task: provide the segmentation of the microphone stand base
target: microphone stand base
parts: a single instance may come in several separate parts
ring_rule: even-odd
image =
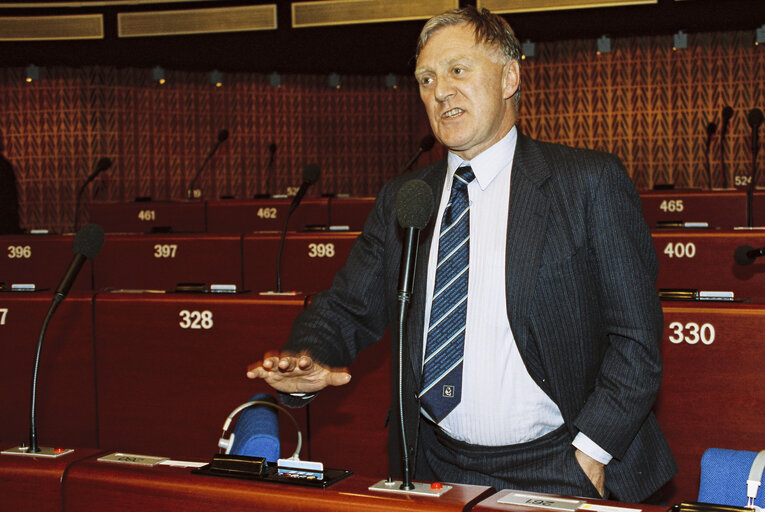
[[[438,483],[429,483],[413,482],[414,489],[409,490],[401,489],[402,481],[392,480],[382,480],[367,488],[371,491],[378,491],[395,493],[400,494],[435,497],[439,497],[452,489],[452,486]]]
[[[18,455],[39,457],[52,458],[56,458],[74,452],[74,449],[62,448],[57,448],[38,446],[39,452],[31,452],[28,446],[17,446],[3,451],[0,454],[5,455]]]

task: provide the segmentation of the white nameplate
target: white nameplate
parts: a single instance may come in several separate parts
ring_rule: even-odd
[[[549,509],[573,512],[587,502],[580,500],[575,500],[549,496],[526,494],[513,492],[498,500],[498,503],[510,504]]]
[[[129,454],[116,452],[96,459],[101,462],[113,462],[133,465],[150,466],[154,466],[167,460],[167,457],[149,456],[143,455]]]
[[[596,504],[585,503],[581,508],[584,510],[588,510],[598,512],[642,512],[642,509],[619,507]]]

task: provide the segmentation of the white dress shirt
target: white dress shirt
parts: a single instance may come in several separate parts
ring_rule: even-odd
[[[448,156],[447,174],[435,221],[434,241],[429,254],[424,332],[427,333],[438,257],[438,235],[443,214],[450,195],[453,176],[458,166],[470,164],[476,177],[468,186],[470,206],[470,261],[463,372],[462,402],[438,425],[451,436],[471,444],[487,446],[503,446],[531,441],[561,426],[564,422],[559,408],[529,375],[516,345],[507,314],[505,277],[507,230],[511,171],[517,138],[517,131],[514,126],[504,138],[469,162],[450,152]],[[590,456],[606,464],[611,457],[581,433],[573,443]]]

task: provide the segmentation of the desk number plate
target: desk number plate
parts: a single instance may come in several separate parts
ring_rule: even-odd
[[[154,466],[169,459],[166,457],[161,457],[141,455],[129,454],[116,452],[99,458],[98,461],[103,462],[112,462],[132,465],[149,466]]]
[[[572,512],[578,509],[587,502],[580,500],[573,500],[550,496],[516,493],[511,493],[498,500],[498,503],[510,504]]]

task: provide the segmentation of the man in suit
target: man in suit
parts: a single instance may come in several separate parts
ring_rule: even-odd
[[[397,293],[402,241],[394,207],[398,190],[410,179],[421,179],[431,187],[438,207],[434,220],[423,231],[402,358],[403,403],[393,402],[389,445],[392,473],[399,474],[403,448],[397,426],[403,413],[408,453],[416,479],[449,481],[581,496],[608,496],[625,501],[648,500],[677,470],[651,409],[661,379],[660,342],[663,318],[655,287],[657,260],[636,192],[618,159],[611,155],[538,142],[520,133],[516,127],[520,89],[520,46],[509,25],[497,15],[470,7],[438,15],[427,22],[420,36],[415,75],[434,135],[450,150],[447,160],[396,178],[383,187],[344,268],[336,276],[331,289],[318,295],[295,323],[282,353],[268,355],[248,368],[249,378],[262,378],[282,393],[287,404],[306,401],[327,385],[343,385],[351,379],[345,367],[390,326],[393,339],[398,339]],[[399,350],[393,343],[394,376],[398,371]],[[458,228],[466,230],[457,243],[449,239]],[[455,253],[465,260],[453,264]]]

